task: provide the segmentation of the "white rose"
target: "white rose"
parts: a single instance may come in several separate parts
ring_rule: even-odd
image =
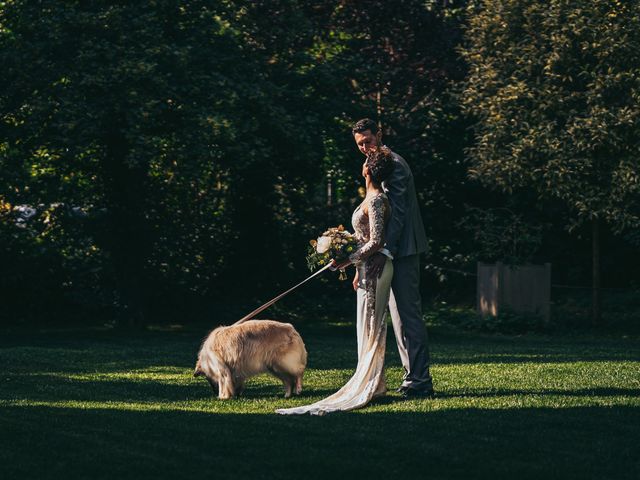
[[[324,253],[328,251],[330,249],[331,245],[331,237],[326,236],[322,236],[317,239],[317,243],[316,250],[319,253]]]

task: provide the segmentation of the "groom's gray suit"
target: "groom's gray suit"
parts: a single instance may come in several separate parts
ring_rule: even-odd
[[[419,207],[412,173],[406,161],[392,151],[395,167],[391,177],[381,185],[389,199],[392,210],[391,218],[387,227],[385,248],[393,255],[394,274],[389,305],[394,330],[402,363],[406,373],[403,379],[402,387],[408,387],[421,391],[432,390],[432,381],[429,371],[429,355],[426,330],[422,316],[422,306],[419,286],[420,276],[419,255],[427,250],[428,246]]]

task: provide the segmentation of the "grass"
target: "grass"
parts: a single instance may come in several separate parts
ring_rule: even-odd
[[[150,331],[133,334],[85,330],[6,334],[0,337],[0,478],[183,478],[208,476],[218,478],[562,478],[636,479],[640,470],[640,342],[638,338],[602,337],[489,336],[431,329],[432,368],[438,399],[403,401],[393,393],[362,410],[319,417],[284,417],[273,414],[274,409],[312,402],[336,390],[349,377],[355,365],[355,340],[352,325],[300,327],[310,355],[303,397],[283,400],[279,383],[267,375],[252,379],[242,399],[223,402],[213,398],[207,382],[191,377],[198,342],[206,330]],[[390,388],[399,384],[402,373],[390,330],[386,371]]]

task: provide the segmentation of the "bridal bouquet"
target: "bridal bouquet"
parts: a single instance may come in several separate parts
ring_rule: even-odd
[[[345,230],[343,226],[328,228],[317,240],[311,240],[308,254],[306,258],[308,267],[312,271],[328,264],[332,259],[339,263],[345,262],[351,254],[357,250],[357,241],[354,235]],[[346,279],[346,274],[343,269],[340,269],[340,280]]]

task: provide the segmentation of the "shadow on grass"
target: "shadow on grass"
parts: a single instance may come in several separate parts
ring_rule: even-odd
[[[210,476],[221,478],[512,478],[637,478],[639,459],[637,426],[640,422],[640,409],[631,407],[497,410],[471,409],[434,411],[426,413],[347,413],[316,417],[284,417],[273,414],[221,414],[175,411],[143,411],[33,407],[4,407],[0,416],[0,476],[7,478],[184,478]]]
[[[0,363],[19,361],[13,370],[38,371],[55,371],[63,369],[68,372],[82,373],[127,371],[146,368],[150,365],[159,366],[193,368],[202,337],[207,333],[203,332],[138,332],[126,335],[121,332],[108,331],[58,332],[42,334],[15,334],[0,336]],[[436,331],[430,335],[429,345],[433,364],[528,363],[547,363],[640,360],[640,342],[632,339],[600,339],[550,338],[535,336],[494,336]],[[299,329],[305,341],[309,356],[309,369],[343,369],[355,368],[356,358],[355,327],[351,325],[302,325]],[[387,341],[387,364],[400,366],[393,330],[389,327]],[[56,361],[51,363],[52,355]]]
[[[41,401],[49,402],[53,401],[134,402],[168,403],[211,399],[217,401],[213,391],[206,381],[199,379],[183,384],[159,382],[151,379],[145,381],[120,379],[80,380],[66,378],[53,374],[42,373],[29,375],[6,375],[4,384],[11,387],[10,399],[14,400],[19,399],[36,402]],[[264,384],[252,384],[248,385],[241,397],[248,399],[271,399],[284,398],[284,390],[280,383]],[[306,398],[329,395],[338,389],[314,389],[306,388],[299,397]],[[0,400],[4,397],[0,392]]]
[[[640,389],[608,388],[592,388],[590,389],[576,389],[572,390],[550,389],[538,390],[528,389],[498,389],[485,392],[458,392],[454,391],[447,393],[439,393],[437,398],[486,398],[516,396],[520,397],[533,396],[558,396],[581,397],[615,397],[619,396],[630,397],[640,397]]]

